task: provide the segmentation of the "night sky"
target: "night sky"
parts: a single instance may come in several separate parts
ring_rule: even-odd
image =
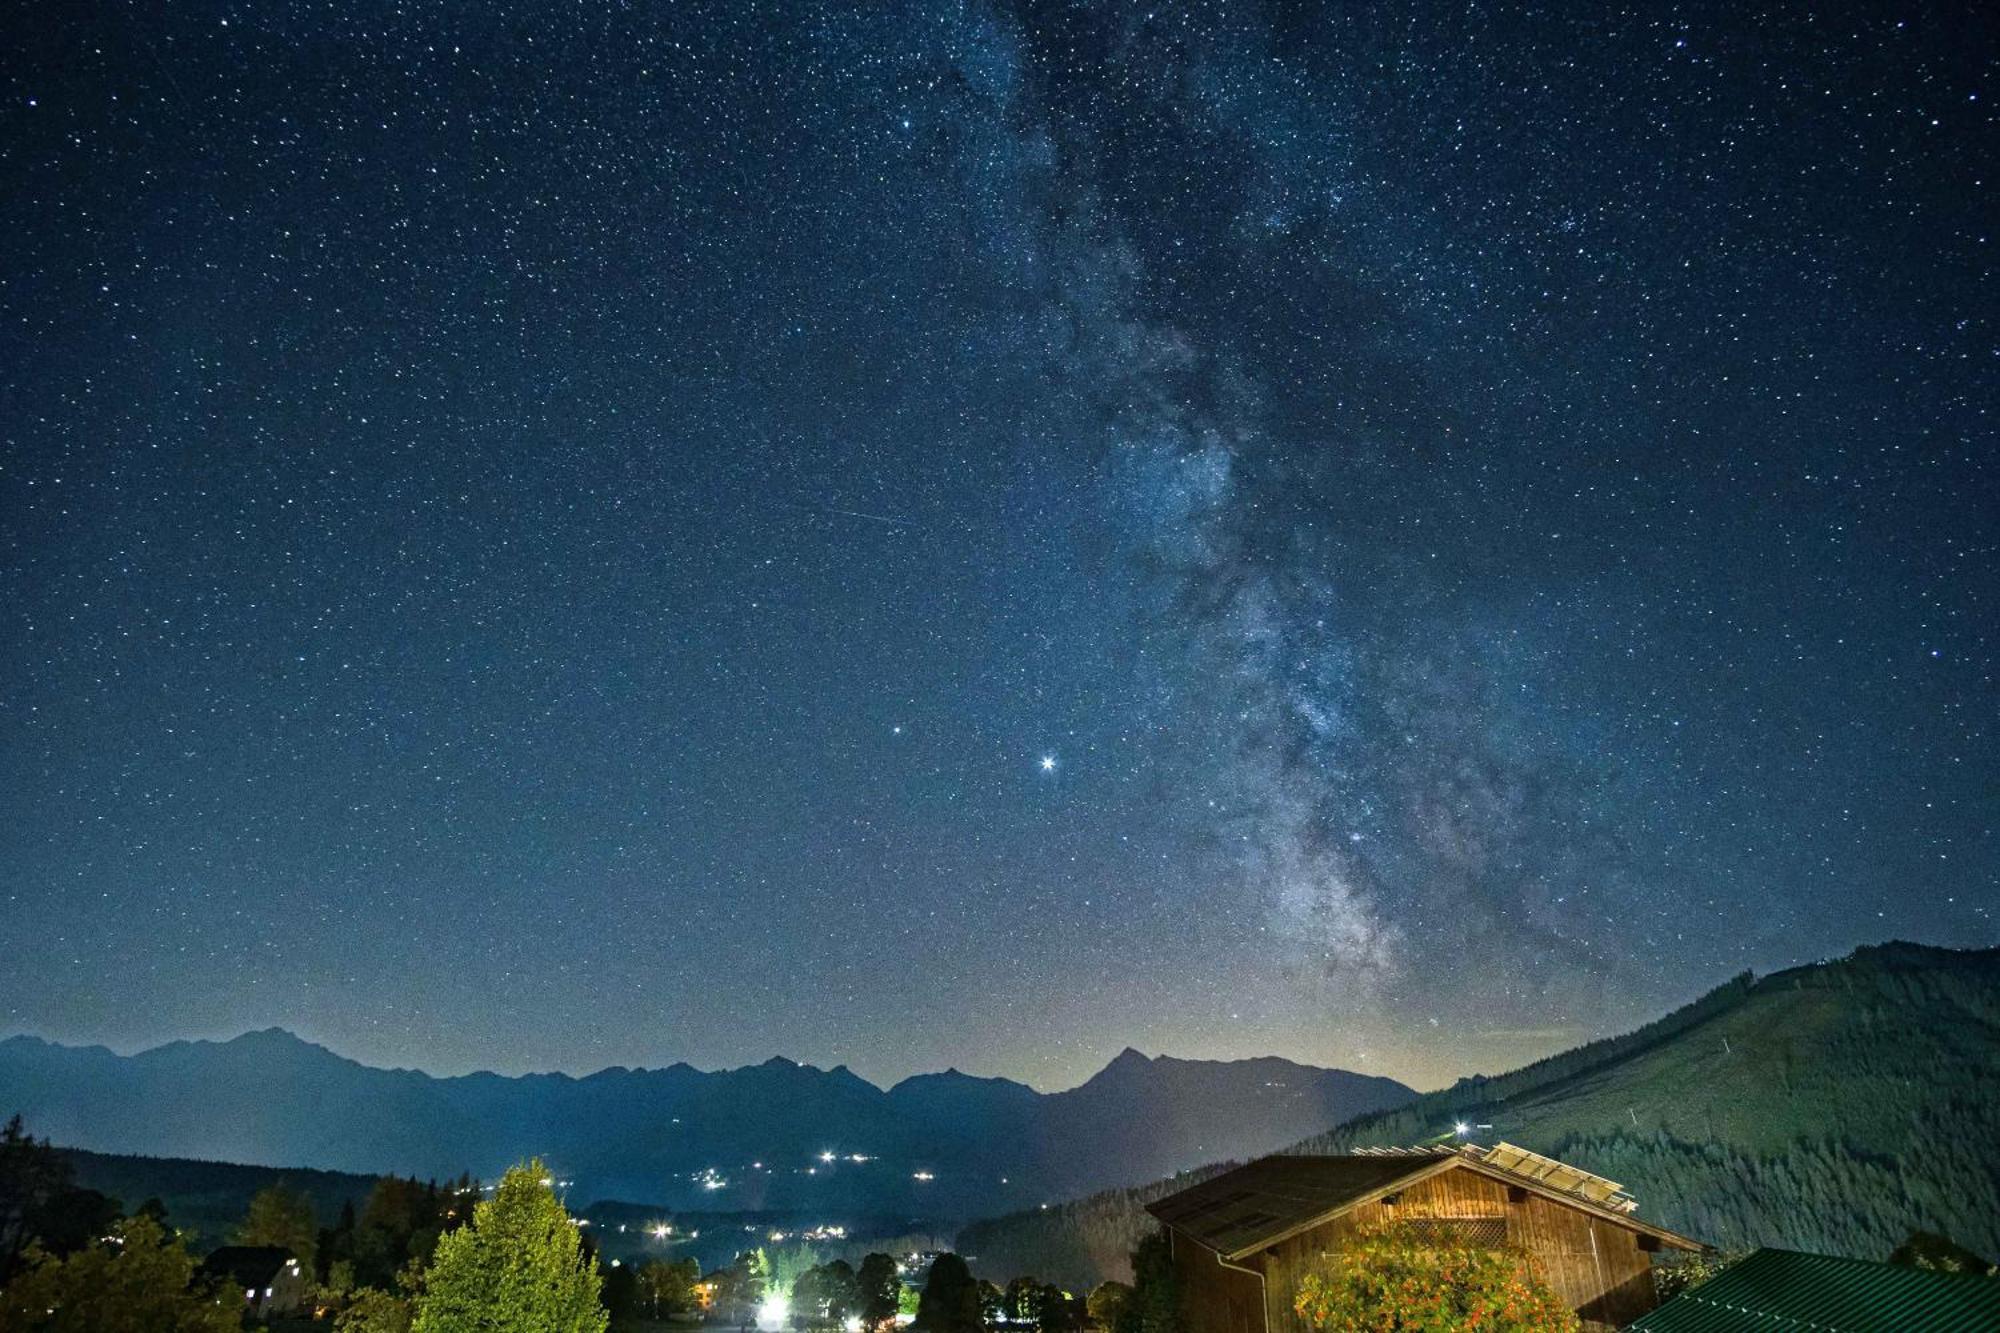
[[[1128,1045],[1186,1056],[1281,1054],[1434,1084],[1635,1024],[1730,977],[1896,937],[1963,946],[1999,943],[1996,624],[2000,624],[1995,32],[1967,5],[1419,5],[83,3],[8,8],[0,43],[0,1029],[132,1047],[279,1023],[361,1059],[451,1072],[799,1058],[885,1080],[948,1065],[1063,1087]]]

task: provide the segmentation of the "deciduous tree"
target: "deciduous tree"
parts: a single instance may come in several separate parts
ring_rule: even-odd
[[[249,1246],[271,1246],[288,1250],[309,1272],[314,1266],[318,1229],[311,1199],[280,1181],[260,1190],[251,1200],[245,1217],[236,1230],[236,1243]]]
[[[920,1333],[981,1333],[984,1327],[980,1305],[979,1289],[964,1260],[954,1252],[944,1252],[934,1260],[919,1302],[913,1326]]]
[[[476,1205],[471,1224],[446,1233],[438,1241],[434,1259],[416,1299],[412,1333],[605,1333],[608,1317],[600,1302],[600,1279],[595,1260],[585,1254],[580,1233],[546,1181],[549,1173],[540,1161],[532,1161],[507,1171],[490,1199]]]
[[[858,1299],[858,1313],[864,1324],[872,1328],[888,1322],[898,1313],[902,1285],[895,1259],[888,1254],[870,1253],[864,1257],[857,1275]]]
[[[336,1333],[410,1333],[413,1320],[413,1311],[409,1300],[371,1287],[358,1292],[335,1320]]]
[[[1115,1281],[1104,1281],[1091,1291],[1087,1300],[1087,1310],[1092,1321],[1102,1327],[1107,1329],[1116,1327],[1133,1295],[1133,1288],[1126,1283]]]
[[[27,1254],[27,1268],[0,1292],[0,1333],[238,1333],[242,1324],[243,1293],[229,1284],[215,1286],[195,1281],[195,1264],[180,1242],[148,1217],[135,1217],[122,1224],[119,1242],[94,1245],[62,1259],[32,1247]]]
[[[1301,1277],[1293,1307],[1307,1326],[1325,1333],[1469,1333],[1573,1333],[1581,1327],[1574,1313],[1537,1278],[1525,1255],[1503,1249],[1433,1244],[1393,1229],[1361,1237],[1322,1258]]]
[[[1163,1234],[1156,1232],[1141,1239],[1133,1251],[1132,1260],[1135,1278],[1131,1297],[1125,1302],[1114,1333],[1182,1333],[1179,1280],[1167,1239]]]

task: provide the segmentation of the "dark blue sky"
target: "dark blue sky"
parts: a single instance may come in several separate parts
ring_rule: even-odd
[[[802,1058],[886,1079],[947,1064],[1060,1086],[1129,1044],[1186,1055],[1283,1054],[1429,1082],[1504,1066],[1643,1019],[1728,977],[1893,937],[1987,946],[1996,929],[1995,76],[1977,7],[1516,6],[731,4],[70,4],[0,19],[0,951],[0,1027],[125,1046],[280,1023],[362,1058],[448,1071]]]

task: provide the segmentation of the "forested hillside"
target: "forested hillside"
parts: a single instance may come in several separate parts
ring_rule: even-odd
[[[1789,970],[1759,980],[1741,976],[1685,1008],[1631,1034],[1587,1045],[1497,1078],[1468,1080],[1389,1112],[1361,1117],[1299,1145],[1297,1152],[1329,1152],[1434,1139],[1464,1122],[1476,1142],[1513,1141],[1624,1182],[1648,1218],[1728,1248],[1767,1244],[1880,1259],[1914,1228],[1943,1232],[1987,1255],[2000,1254],[2000,964],[2000,950],[1956,951],[1889,943],[1832,963]],[[1147,1226],[1143,1203],[1177,1186],[1166,1182],[972,1225],[959,1242],[989,1277],[1030,1269],[1073,1284],[1122,1273],[1122,1256]]]
[[[281,1183],[310,1200],[319,1221],[330,1226],[345,1204],[360,1209],[378,1178],[365,1175],[297,1168],[290,1169],[182,1159],[110,1154],[63,1148],[57,1150],[72,1168],[75,1184],[116,1198],[128,1211],[155,1197],[165,1205],[170,1223],[191,1235],[196,1245],[211,1246],[227,1242],[233,1228],[241,1221],[252,1197],[266,1187]]]

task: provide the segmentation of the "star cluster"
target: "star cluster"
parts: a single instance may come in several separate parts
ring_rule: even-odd
[[[1992,945],[1996,902],[1994,72],[1975,10],[1228,4],[122,4],[104,0],[0,19],[0,1027],[127,1045],[283,1023],[358,1057],[443,1070],[805,1058],[887,1078],[948,1064],[1060,1086],[1129,1043],[1189,1055],[1284,1054],[1430,1082],[1506,1066],[1643,1019],[1727,977],[1892,937]]]

